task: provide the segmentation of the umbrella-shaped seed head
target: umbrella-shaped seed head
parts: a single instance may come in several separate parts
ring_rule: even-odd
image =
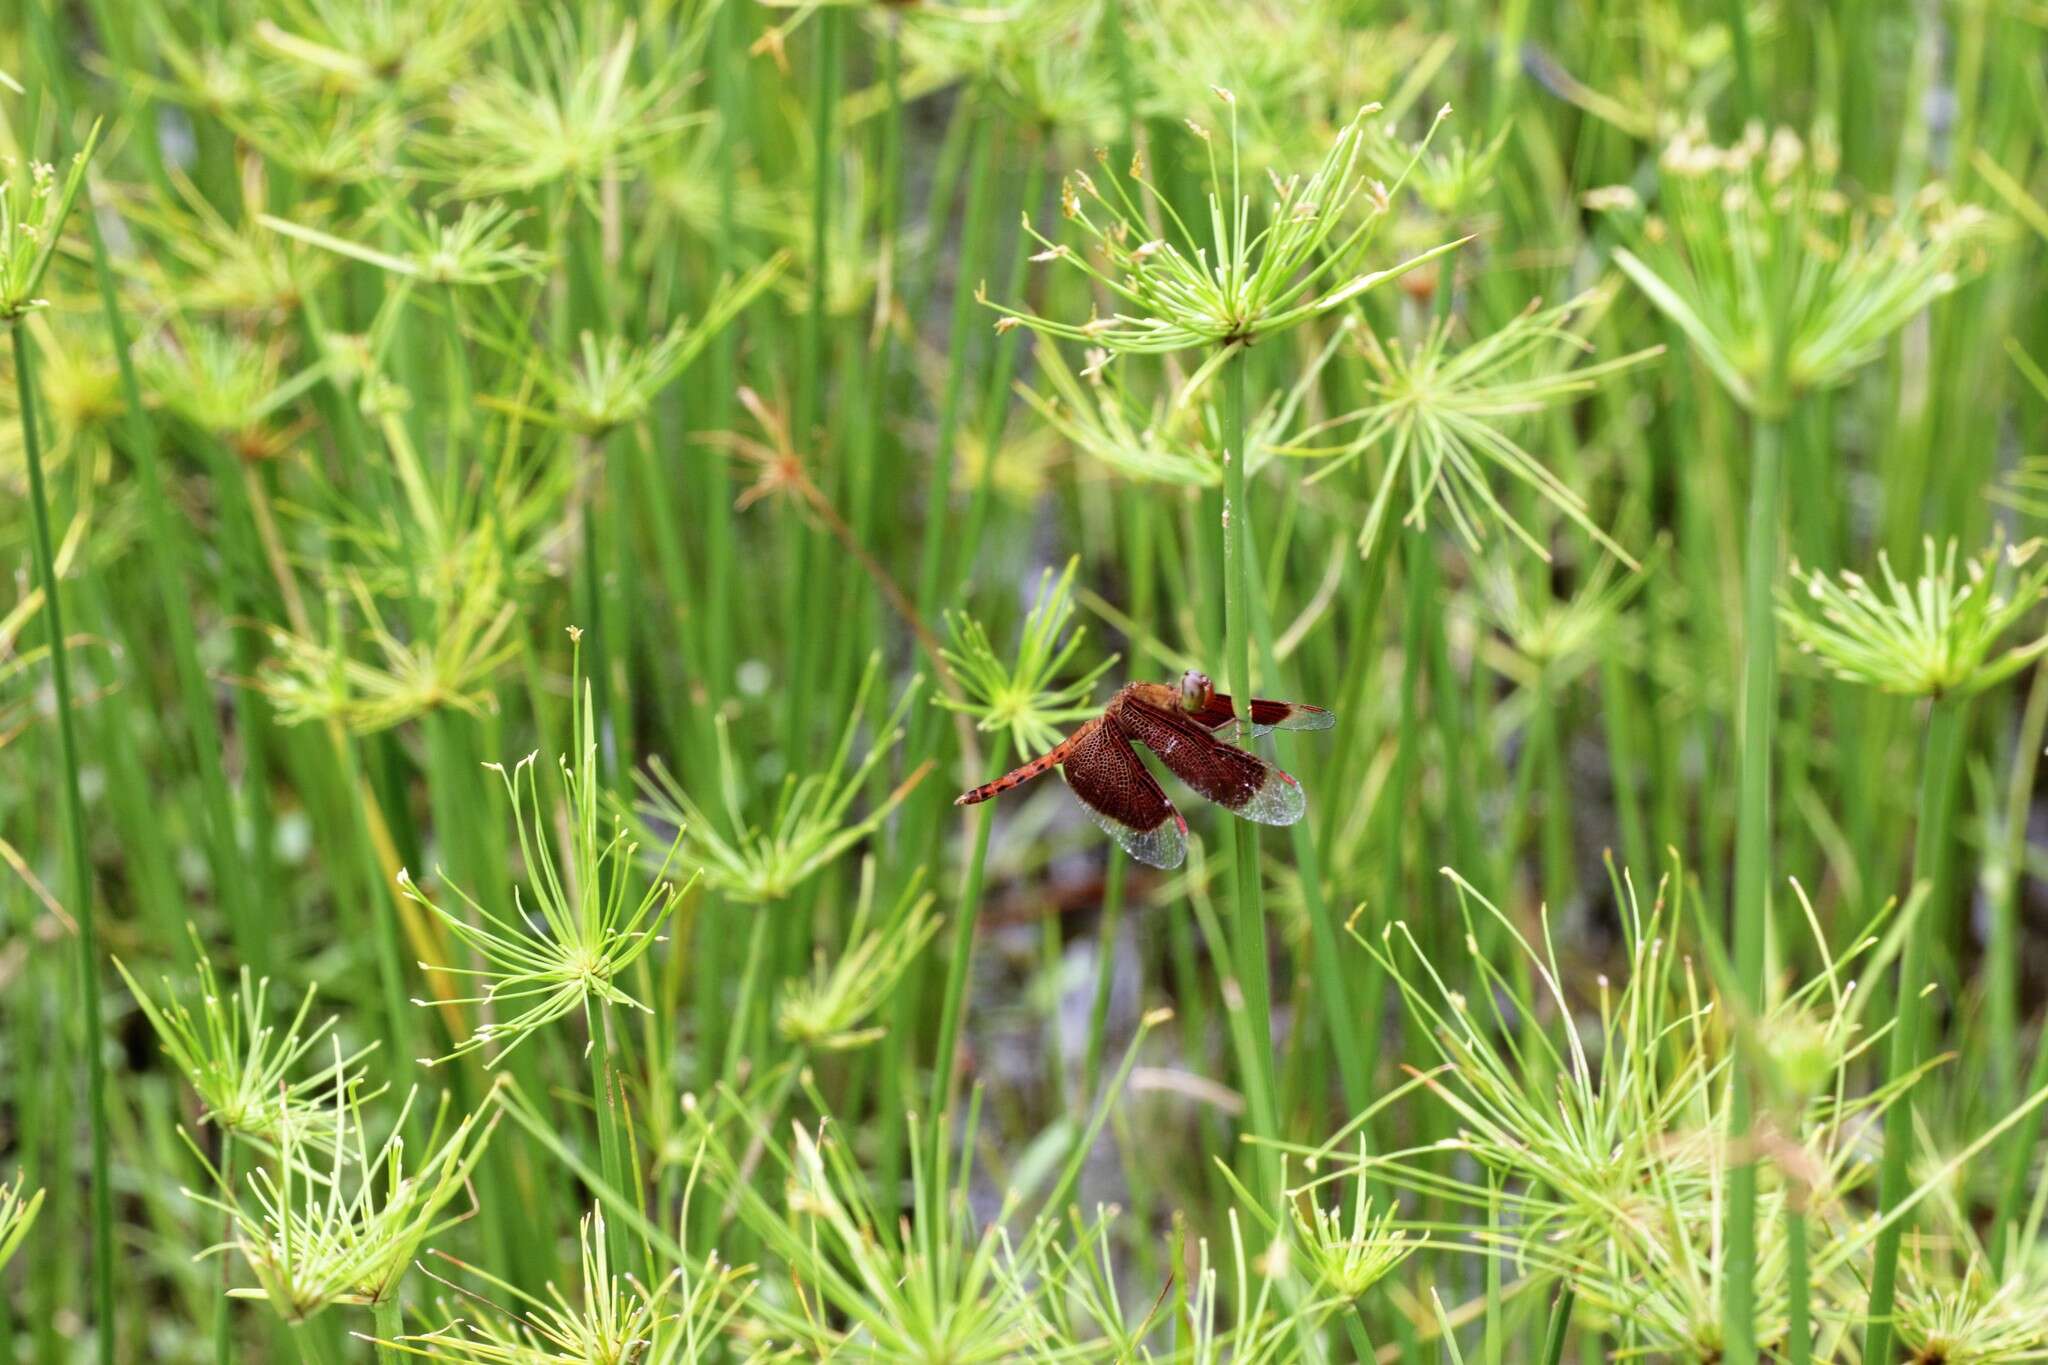
[[[2036,563],[2039,540],[1963,558],[1953,540],[1940,551],[1930,537],[1923,544],[1923,566],[1916,578],[1902,580],[1885,554],[1879,556],[1879,583],[1847,570],[1832,576],[1794,566],[1793,577],[1802,590],[1780,592],[1779,618],[1796,644],[1834,676],[1891,693],[1930,697],[1974,694],[2010,676],[2048,648],[2048,636],[1994,655],[2002,639],[2034,609],[2048,586],[2048,562]]]

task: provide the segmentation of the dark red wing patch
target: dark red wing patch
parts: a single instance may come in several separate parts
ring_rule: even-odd
[[[1255,698],[1250,701],[1250,717],[1254,726],[1293,731],[1319,731],[1333,728],[1336,722],[1336,715],[1327,709],[1306,704]]]
[[[1332,728],[1336,719],[1334,713],[1322,708],[1300,703],[1254,698],[1250,703],[1251,734],[1255,737],[1271,730],[1314,731]],[[1217,731],[1237,721],[1232,698],[1226,694],[1212,693],[1204,707],[1189,713],[1190,717],[1206,729]]]
[[[1300,819],[1305,810],[1305,798],[1296,780],[1248,752],[1216,740],[1193,715],[1165,712],[1134,699],[1118,706],[1110,718],[1115,725],[1154,752],[1169,771],[1202,796],[1242,817],[1263,824],[1288,825]]]
[[[1062,764],[1063,777],[1090,817],[1137,861],[1161,869],[1177,868],[1185,858],[1185,823],[1119,729],[1105,718],[1091,723],[1073,737]]]

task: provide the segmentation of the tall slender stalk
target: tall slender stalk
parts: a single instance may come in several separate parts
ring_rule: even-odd
[[[2048,724],[2048,668],[2037,667],[2025,701],[2015,743],[2006,801],[2002,853],[1994,863],[1999,876],[1992,894],[1992,915],[1984,969],[1988,977],[1985,992],[1990,1051],[1985,1078],[1995,1108],[2002,1111],[2019,1099],[2014,1088],[2020,1077],[2021,1055],[2018,1042],[2020,953],[2019,904],[2026,877],[2025,861],[2034,787]]]
[[[963,528],[956,544],[973,547],[982,543],[1000,462],[996,457],[1011,408],[1012,378],[1021,349],[1022,336],[1007,335],[996,338],[990,355],[979,432],[981,448],[986,454],[963,523],[949,523]],[[1035,214],[1043,197],[1047,168],[1047,134],[1042,129],[1018,139],[1026,165],[1020,199],[1026,215]],[[1023,291],[1027,252],[1013,248],[1009,278],[1003,283],[1004,297],[1016,297]],[[942,566],[942,580],[963,579],[972,562],[947,555]],[[940,539],[942,549],[954,545],[957,537],[949,535]]]
[[[1356,1113],[1371,1104],[1370,1071],[1347,962],[1341,946],[1341,918],[1326,901],[1323,884],[1323,858],[1317,842],[1316,826],[1305,818],[1286,829],[1301,882],[1301,891],[1310,931],[1307,971],[1311,979],[1337,1066],[1341,1096],[1348,1112]],[[1277,670],[1279,666],[1266,593],[1260,574],[1257,543],[1249,524],[1244,528],[1252,543],[1247,559],[1251,574],[1253,641],[1262,659]],[[1277,688],[1286,679],[1273,677],[1267,683]],[[1379,575],[1367,592],[1377,595]],[[1290,686],[1286,693],[1293,696],[1297,690]],[[1363,719],[1353,712],[1354,724]],[[1339,771],[1333,764],[1324,771]]]
[[[1729,37],[1736,70],[1736,85],[1740,108],[1745,119],[1755,119],[1761,114],[1751,36],[1749,30],[1749,7],[1745,0],[1724,0]]]
[[[1888,1079],[1896,1083],[1918,1066],[1922,1049],[1922,1004],[1927,942],[1943,923],[1944,892],[1942,870],[1961,765],[1967,707],[1960,699],[1937,697],[1929,703],[1914,851],[1914,878],[1931,882],[1929,894],[1902,947],[1888,1063]],[[1898,1250],[1906,1219],[1897,1219],[1882,1227],[1873,1249],[1864,1359],[1874,1362],[1890,1361],[1894,1331],[1891,1319],[1895,1296]],[[1907,1196],[1909,1188],[1908,1160],[1914,1137],[1913,1096],[1910,1090],[1900,1094],[1886,1114],[1879,1178],[1879,1210],[1889,1212]]]
[[[1420,799],[1416,774],[1420,766],[1421,705],[1424,614],[1428,610],[1427,579],[1422,557],[1435,552],[1425,529],[1417,528],[1402,532],[1404,602],[1400,638],[1402,664],[1394,762],[1385,791],[1374,813],[1375,831],[1372,842],[1384,875],[1380,915],[1391,920],[1406,897],[1404,853],[1409,801]],[[1385,970],[1376,970],[1367,976],[1360,1017],[1371,1020],[1380,1019],[1388,979]],[[1387,537],[1387,543],[1376,548],[1369,570],[1383,583],[1395,537]]]
[[[302,1360],[310,1365],[329,1365],[337,1359],[332,1335],[335,1329],[335,1320],[332,1314],[323,1314],[301,1320],[293,1324],[289,1337],[298,1350]]]
[[[591,623],[589,646],[599,733],[607,738],[598,748],[598,769],[626,792],[616,759],[629,757],[611,750],[620,702],[613,688],[611,641],[604,624],[607,616],[600,538],[608,528],[602,505],[607,502],[613,440],[609,434],[595,436],[577,435],[575,463],[582,484],[578,503],[580,562],[576,576],[582,587],[576,604],[580,619]]]
[[[1569,1336],[1569,1328],[1575,1305],[1575,1292],[1567,1286],[1561,1288],[1547,1323],[1541,1365],[1560,1365]]]
[[[1240,997],[1236,1006],[1247,1018],[1247,1049],[1242,1060],[1252,1133],[1267,1136],[1277,1135],[1270,1025],[1270,990],[1268,944],[1261,900],[1258,828],[1249,821],[1233,820],[1234,920],[1231,931],[1233,969]],[[1223,386],[1224,497],[1222,511],[1224,554],[1225,657],[1230,690],[1248,723],[1251,694],[1245,424],[1248,353],[1241,346],[1217,377]],[[1256,1189],[1270,1196],[1278,1178],[1277,1161],[1262,1148]]]
[[[737,168],[742,140],[739,73],[746,69],[740,7],[720,4],[712,20],[711,79],[719,128],[714,167],[720,209],[711,245],[713,278],[726,279],[738,258],[738,234],[734,206],[737,196]],[[707,592],[701,605],[705,617],[704,656],[697,666],[716,698],[732,685],[733,611],[731,593]],[[707,575],[713,565],[733,562],[733,515],[725,461],[704,460],[704,493],[709,504],[698,513],[704,518],[704,555]],[[707,419],[710,431],[728,430],[737,370],[738,318],[733,324],[718,330],[707,355]],[[713,753],[712,707],[693,708],[701,730],[695,738],[702,755]],[[707,949],[721,936],[705,935]]]
[[[1561,704],[1552,665],[1548,660],[1539,662],[1534,687],[1535,708],[1531,718],[1532,760],[1541,769],[1543,822],[1540,833],[1543,897],[1554,911],[1562,909],[1570,894],[1572,883],[1569,795],[1563,744],[1560,739],[1558,708]]]
[[[2032,1175],[2045,1116],[2039,1107],[2033,1109],[2007,1140],[1999,1195],[1992,1220],[1988,1251],[1994,1275],[2003,1275],[2007,1252],[2018,1244],[2010,1237],[2035,1189]],[[2035,1052],[2023,1093],[2033,1095],[2048,1086],[2048,1020],[2044,1020],[2035,1040]]]
[[[904,104],[901,85],[901,16],[889,13],[880,42],[880,61],[887,106],[879,128],[879,198],[876,227],[879,261],[873,318],[866,345],[850,344],[848,381],[862,396],[855,429],[845,454],[847,541],[864,555],[877,540],[877,497],[892,461],[891,434],[886,417],[898,395],[895,351],[901,268],[899,249],[902,240]],[[859,631],[843,631],[833,695],[846,695],[859,651],[856,640],[878,636],[884,604],[878,597],[862,603]],[[861,365],[872,364],[872,371],[862,378]],[[885,779],[877,773],[878,788]],[[882,581],[895,585],[884,573]]]
[[[714,278],[726,278],[737,258],[738,231],[734,209],[741,139],[740,74],[746,69],[740,7],[720,4],[713,15],[710,57],[713,104],[719,123],[714,169],[720,209],[710,248]],[[698,909],[701,931],[694,935],[696,954],[697,1087],[707,1090],[714,1081],[720,1041],[727,1026],[725,985],[730,971],[731,907],[707,895]],[[714,701],[722,700],[733,683],[734,593],[704,592],[703,657],[690,662]],[[703,564],[707,584],[719,565],[735,564],[732,502],[725,460],[703,461]],[[710,431],[729,429],[737,369],[738,318],[733,325],[718,330],[707,356],[707,419]],[[707,768],[715,751],[714,706],[687,707],[695,729],[688,741]]]
[[[207,678],[199,661],[182,532],[170,514],[173,504],[164,491],[156,429],[146,413],[112,267],[98,221],[88,202],[84,220],[92,249],[96,282],[116,362],[122,398],[122,445],[138,476],[145,533],[164,631],[177,679],[180,706],[196,764],[208,838],[206,847],[216,893],[226,909],[235,943],[244,951],[261,942],[235,862],[238,845],[230,791],[220,755],[225,749]]]
[[[1107,1021],[1115,973],[1116,958],[1129,859],[1114,856],[1109,863],[1096,935],[1097,975],[1091,1004],[1079,1095],[1085,1099],[1096,1094],[1104,1052]]]
[[[1786,1348],[1788,1365],[1809,1365],[1812,1352],[1811,1325],[1811,1291],[1805,1186],[1795,1180],[1788,1190],[1785,1205],[1785,1223],[1788,1290]]]
[[[98,1359],[107,1365],[115,1358],[116,1340],[113,1285],[112,1204],[109,1170],[109,1134],[101,1027],[98,932],[79,778],[79,759],[67,642],[54,554],[35,403],[33,345],[22,319],[14,319],[11,328],[24,459],[29,478],[33,554],[38,582],[42,589],[59,739],[63,820],[66,836],[70,904],[77,924],[81,1037],[87,1064],[87,1094],[91,1136],[92,1210],[91,1248]]]
[[[1769,899],[1771,816],[1771,746],[1777,694],[1776,627],[1773,602],[1777,569],[1784,432],[1779,418],[1760,416],[1755,421],[1744,567],[1739,782],[1734,924],[1735,968],[1742,1009],[1761,1007]],[[1756,1166],[1746,1152],[1730,1171],[1727,1222],[1728,1267],[1724,1304],[1724,1353],[1730,1365],[1755,1358]],[[1755,1063],[1752,1057],[1737,1055],[1730,1115],[1731,1141],[1742,1147],[1750,1134],[1755,1102]]]
[[[987,249],[988,219],[993,200],[992,187],[996,120],[987,114],[976,114],[966,202],[959,244],[959,263],[949,329],[946,377],[934,450],[935,466],[928,477],[924,533],[916,601],[921,613],[928,618],[938,598],[945,555],[947,511],[951,496],[957,432],[964,387],[966,349],[973,306],[972,280],[977,279]]]
[[[829,227],[836,138],[839,15],[828,5],[812,21],[816,41],[811,134],[813,158],[810,211],[810,277],[807,303],[800,322],[792,434],[799,449],[807,449],[819,438],[819,421],[824,399],[826,334],[828,320]],[[807,591],[811,547],[808,531],[801,519],[789,518],[785,545],[786,645],[788,656],[786,739],[792,753],[801,752],[801,740],[815,700],[811,690],[818,653],[811,616],[818,596]]]
[[[623,1105],[620,1079],[613,1062],[607,1005],[586,1003],[590,1036],[589,1060],[591,1093],[596,1112],[600,1152],[600,1168],[607,1184],[614,1190],[629,1194],[633,1188],[627,1181],[621,1120]],[[626,1225],[607,1223],[608,1252],[614,1266],[626,1265]]]
[[[228,1264],[224,1257],[215,1285],[215,1298],[213,1327],[214,1355],[217,1365],[228,1365],[233,1358],[233,1300],[226,1292],[231,1286]],[[223,1131],[219,1169],[221,1189],[233,1192],[236,1186],[235,1138]],[[223,1243],[232,1235],[233,1218],[223,1214]]]
[[[378,1339],[376,1350],[379,1365],[395,1365],[404,1358],[404,1352],[389,1343],[396,1341],[403,1332],[403,1316],[397,1288],[393,1287],[385,1296],[376,1302],[373,1308],[376,1335]]]
[[[943,1151],[950,1138],[950,1117],[958,1096],[958,1077],[954,1059],[966,1008],[977,918],[995,804],[985,802],[977,809],[973,848],[954,915],[933,1075],[932,1106],[934,1139]],[[1001,731],[993,742],[987,780],[993,780],[1005,771],[1010,757],[1008,731]]]

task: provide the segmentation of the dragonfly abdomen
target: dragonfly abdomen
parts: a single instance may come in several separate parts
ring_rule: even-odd
[[[1057,765],[1072,751],[1081,731],[1052,750],[990,782],[966,792],[956,798],[955,805],[960,806],[978,804],[1035,778]]]

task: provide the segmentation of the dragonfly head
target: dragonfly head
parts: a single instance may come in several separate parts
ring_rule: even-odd
[[[1196,670],[1189,670],[1184,673],[1180,683],[1181,701],[1184,709],[1190,711],[1200,710],[1207,705],[1212,694],[1212,683],[1208,676]]]

